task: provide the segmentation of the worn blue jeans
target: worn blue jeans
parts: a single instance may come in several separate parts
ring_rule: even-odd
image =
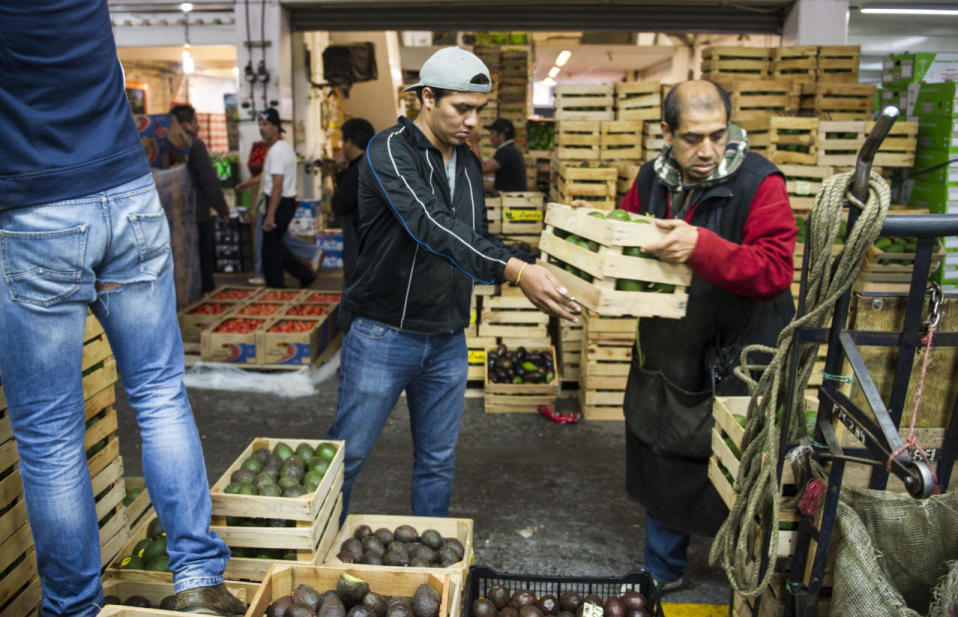
[[[691,535],[664,527],[658,520],[647,514],[646,524],[645,566],[651,573],[656,581],[660,583],[669,583],[682,577],[688,566],[687,551]]]
[[[343,494],[343,517],[347,513],[351,490],[363,463],[374,447],[383,427],[402,391],[406,391],[414,453],[414,463],[411,496],[412,514],[419,516],[447,516],[452,492],[456,446],[463,407],[468,365],[464,332],[442,335],[427,335],[404,332],[358,316],[344,338],[341,353],[340,380],[337,416],[327,435],[328,439],[346,440]]]
[[[183,384],[184,358],[177,318],[169,227],[150,174],[110,190],[71,200],[0,212],[0,376],[19,453],[22,481],[43,590],[43,614],[96,616],[102,596],[97,518],[84,449],[84,397],[81,380],[83,335],[88,306],[92,308],[107,334],[131,407],[135,410],[142,440],[143,469],[150,497],[167,532],[169,557],[176,591],[220,583],[229,553],[227,546],[209,530],[211,504],[200,440]]]

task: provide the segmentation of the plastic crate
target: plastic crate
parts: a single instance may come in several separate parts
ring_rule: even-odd
[[[593,577],[569,577],[534,575],[523,575],[500,573],[490,568],[482,566],[470,567],[463,611],[463,617],[472,617],[471,612],[472,603],[477,599],[484,596],[490,587],[499,583],[514,592],[521,588],[530,590],[537,598],[550,593],[558,598],[563,591],[572,590],[582,595],[595,594],[604,600],[612,596],[619,596],[630,591],[637,591],[645,595],[649,602],[650,614],[654,617],[664,617],[658,595],[655,591],[652,575],[644,570],[637,571],[621,576]]]

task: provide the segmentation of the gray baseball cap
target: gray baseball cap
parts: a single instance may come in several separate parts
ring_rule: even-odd
[[[427,86],[462,92],[469,92],[488,93],[491,89],[491,80],[488,68],[475,54],[454,46],[438,50],[423,63],[419,73],[420,80],[415,84],[407,87],[403,91],[408,91]]]

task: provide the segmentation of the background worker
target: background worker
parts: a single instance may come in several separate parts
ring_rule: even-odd
[[[165,530],[177,610],[222,615],[243,615],[246,607],[221,584],[230,549],[210,528],[211,502],[201,443],[183,382],[184,354],[177,320],[170,232],[128,104],[106,0],[60,0],[53,19],[48,5],[17,0],[0,3],[0,118],[5,133],[0,155],[0,367],[7,410],[19,456],[19,470],[42,589],[41,615],[97,616],[103,601],[98,521],[84,446],[85,408],[81,369],[85,325],[90,308],[105,330],[126,393],[140,429],[144,477],[153,504]]]
[[[336,189],[331,199],[331,209],[341,217],[341,226],[343,230],[343,266],[344,288],[349,284],[358,256],[360,239],[358,213],[359,165],[369,141],[375,133],[372,124],[361,118],[353,118],[343,123],[341,130],[343,147],[342,148],[348,167],[337,175]]]
[[[729,121],[730,106],[727,93],[711,81],[689,81],[672,89],[665,100],[663,130],[666,146],[658,158],[643,165],[620,208],[656,216],[658,227],[669,232],[662,240],[641,247],[666,263],[687,263],[694,273],[684,319],[640,318],[624,403],[627,426],[627,490],[647,511],[645,563],[661,590],[682,586],[690,534],[713,536],[728,512],[707,477],[713,395],[747,394],[745,384],[730,374],[744,345],[758,343],[773,346],[779,333],[795,313],[790,289],[796,228],[782,173],[764,157],[750,151],[743,131]]]
[[[482,162],[483,178],[494,172],[494,181],[491,188],[497,191],[504,192],[527,191],[527,181],[525,160],[521,152],[514,142],[515,134],[515,127],[509,119],[498,118],[492,123],[483,127],[489,131],[491,145],[497,148],[493,157]],[[473,133],[471,141],[471,146],[477,157],[482,158],[479,148],[479,141]]]
[[[257,204],[265,203],[265,216],[262,223],[263,237],[261,248],[262,266],[266,287],[285,288],[284,269],[299,281],[301,287],[308,288],[316,278],[316,274],[310,267],[299,261],[284,243],[284,237],[296,211],[296,155],[291,145],[282,139],[283,130],[278,111],[269,107],[265,112],[259,114],[258,120],[260,135],[269,147],[263,166],[261,192]],[[261,177],[254,177],[236,186],[242,191],[259,181]]]
[[[428,516],[447,516],[454,472],[455,451],[462,411],[468,366],[464,330],[469,323],[469,308],[474,282],[514,282],[538,308],[550,314],[573,320],[567,310],[579,310],[555,278],[544,268],[525,262],[499,239],[488,233],[484,216],[481,163],[466,143],[486,102],[491,83],[488,69],[476,56],[455,46],[439,50],[422,65],[419,82],[406,90],[416,90],[422,109],[414,122],[402,116],[396,125],[374,136],[360,165],[359,210],[361,242],[357,267],[341,303],[355,317],[342,342],[338,411],[327,438],[346,441],[343,510],[345,516],[354,482],[402,391],[406,391],[414,449],[412,514]]]
[[[215,288],[213,275],[215,262],[214,225],[210,210],[214,208],[223,221],[228,221],[229,213],[219,181],[205,145],[198,135],[200,129],[195,110],[190,104],[173,106],[171,113],[192,138],[187,165],[196,193],[196,206],[195,219],[197,229],[202,291],[205,294]]]

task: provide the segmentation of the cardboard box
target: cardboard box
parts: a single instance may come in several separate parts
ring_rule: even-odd
[[[907,197],[909,206],[927,208],[930,213],[939,213],[958,212],[958,184],[939,184],[920,182],[914,182]]]
[[[954,160],[958,157],[943,151],[919,149],[916,154],[914,165],[908,177],[915,181],[930,184],[937,184],[958,183],[958,161]]]
[[[918,124],[917,144],[919,149],[927,149],[953,153],[958,153],[958,117],[930,116],[919,116]]]
[[[944,83],[925,83],[918,86],[913,110],[909,110],[909,115],[914,114],[923,117],[931,116],[952,117],[958,115],[958,90],[954,81]]]
[[[204,330],[201,336],[201,357],[204,361],[243,364],[263,364],[260,347],[257,343],[258,332],[267,321],[262,318],[246,318],[226,317],[212,324],[208,329]],[[224,330],[217,331],[229,322],[238,321],[248,322],[256,328],[243,332],[231,332]]]
[[[286,316],[270,319],[259,333],[259,344],[264,364],[309,365],[324,351],[336,334],[336,322],[338,318],[338,304],[331,313],[323,317],[312,317]],[[308,329],[293,331],[283,331],[281,326],[290,322]]]
[[[883,66],[882,84],[887,87],[899,86],[917,82],[935,83],[958,80],[958,54],[950,53],[940,53],[920,52],[913,53],[894,54],[885,59]]]

